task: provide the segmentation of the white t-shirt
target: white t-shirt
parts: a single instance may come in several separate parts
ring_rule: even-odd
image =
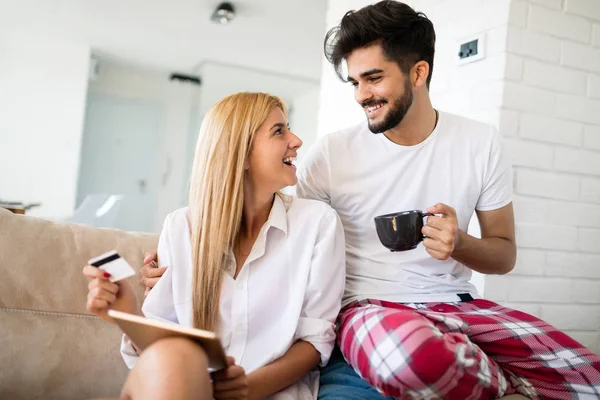
[[[237,278],[233,279],[235,271],[235,257],[230,252],[228,270],[223,272],[219,327],[217,331],[227,355],[232,356],[249,373],[284,355],[293,343],[300,339],[311,343],[321,355],[321,366],[326,365],[335,343],[334,323],[340,310],[345,278],[345,263],[343,230],[338,215],[323,202],[301,199],[285,202],[276,195],[271,212]],[[145,300],[141,311],[148,318],[192,327],[192,279],[193,275],[191,243],[187,209],[183,208],[172,213],[166,218],[158,247],[159,266],[168,266],[167,270]],[[296,383],[270,398],[274,399],[314,399],[318,390],[318,372],[313,371]],[[131,369],[138,356],[125,336],[121,348],[124,360]]]
[[[458,293],[468,293],[476,297],[476,290],[470,282],[471,270],[452,258],[441,262],[428,254],[421,243],[416,249],[402,252],[391,252],[382,245],[378,238],[373,220],[375,216],[401,211],[418,209],[423,210],[438,203],[447,204],[456,210],[460,230],[466,231],[474,210],[494,210],[510,204],[512,195],[512,173],[509,165],[503,156],[501,136],[492,126],[440,111],[438,125],[426,140],[414,146],[397,145],[381,134],[372,134],[365,122],[350,128],[321,137],[309,151],[299,171],[298,197],[320,200],[330,204],[341,217],[346,239],[347,278],[343,306],[354,300],[375,299],[404,303],[417,302],[450,302],[459,300]]]

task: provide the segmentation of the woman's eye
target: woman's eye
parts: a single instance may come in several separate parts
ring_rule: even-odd
[[[282,129],[281,128],[277,129],[274,133],[276,135],[281,135],[282,133]]]

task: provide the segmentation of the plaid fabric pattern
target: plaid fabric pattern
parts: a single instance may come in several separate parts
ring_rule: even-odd
[[[600,399],[600,357],[560,331],[536,317],[481,299],[468,302],[443,303],[400,304],[374,300],[350,303],[340,312],[338,341],[345,358],[358,374],[384,395],[404,399],[491,399],[514,393],[520,393],[532,399]]]

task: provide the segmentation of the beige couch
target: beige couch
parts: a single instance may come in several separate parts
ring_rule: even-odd
[[[128,372],[118,352],[121,334],[118,328],[86,312],[87,281],[80,271],[88,259],[115,248],[137,270],[142,264],[143,252],[156,249],[158,236],[89,227],[65,223],[59,223],[13,214],[0,207],[0,400],[73,399],[85,399],[105,397],[117,397]],[[143,288],[135,276],[131,280],[141,300]],[[508,396],[502,399],[525,399],[520,396]]]
[[[156,248],[157,235],[132,233],[54,222],[13,214],[0,207],[0,400],[39,399],[84,399],[98,397],[118,396],[126,375],[127,370],[119,354],[120,332],[118,328],[85,312],[87,281],[80,271],[88,259],[115,248],[136,269],[142,265],[143,252]],[[136,277],[130,278],[140,297],[143,290]]]

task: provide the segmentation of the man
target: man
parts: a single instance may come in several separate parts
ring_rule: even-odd
[[[485,274],[505,274],[513,269],[516,257],[512,195],[511,169],[502,154],[501,137],[493,127],[433,109],[429,95],[436,37],[430,20],[401,2],[386,0],[347,14],[338,26],[329,31],[325,40],[325,54],[341,78],[354,86],[356,102],[365,110],[367,122],[320,138],[299,172],[298,196],[328,202],[339,214],[345,230],[347,263],[346,293],[339,319],[338,343],[340,351],[322,371],[320,399],[382,398],[373,388],[385,396],[404,398],[491,399],[517,392],[531,398],[600,398],[600,358],[566,335],[535,317],[479,298],[469,281],[472,269]],[[418,248],[403,252],[390,252],[378,240],[373,220],[376,215],[425,208],[432,213],[422,231],[426,238]],[[470,217],[475,210],[481,227],[481,240],[466,233]],[[342,72],[344,61],[347,66],[347,77]],[[344,358],[363,380],[351,370]]]

